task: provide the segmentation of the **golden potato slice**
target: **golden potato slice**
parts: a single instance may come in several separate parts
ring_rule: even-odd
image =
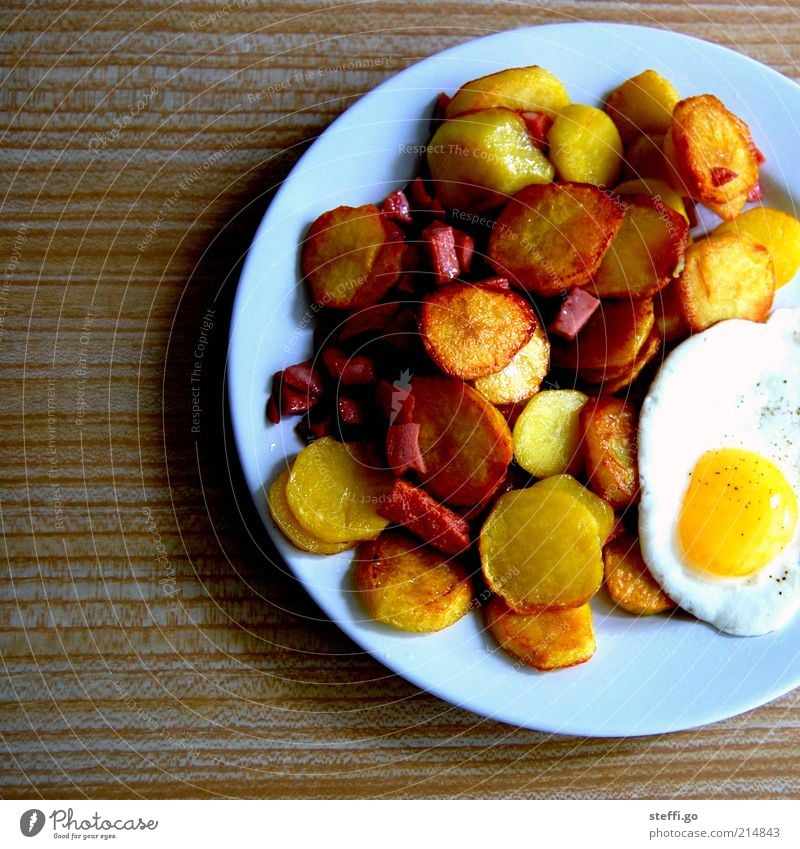
[[[654,70],[648,69],[625,81],[612,92],[607,99],[605,108],[617,127],[624,143],[627,144],[640,135],[664,134],[669,130],[673,109],[680,99],[678,92],[670,82]]]
[[[558,179],[608,186],[617,182],[622,170],[622,142],[614,122],[601,110],[585,104],[570,104],[558,113],[548,133],[549,157],[555,168]]]
[[[661,200],[668,206],[680,214],[689,224],[689,217],[683,199],[666,181],[652,177],[629,179],[614,187],[614,192],[619,196],[645,194]]]
[[[601,586],[603,572],[601,546],[597,522],[589,510],[576,498],[566,493],[533,487],[506,493],[498,499],[482,527],[479,538],[479,549],[483,575],[489,587],[517,612],[530,613],[545,610],[579,607],[587,602]]]
[[[539,111],[553,117],[561,109],[569,104],[570,100],[562,81],[539,65],[507,69],[472,80],[464,84],[451,99],[446,110],[446,118],[453,118],[466,112],[498,107],[519,111]]]
[[[637,412],[633,405],[624,399],[603,395],[586,404],[581,411],[580,420],[589,486],[594,492],[616,510],[621,510],[633,504],[638,498],[639,488],[637,453]]]
[[[641,136],[626,145],[623,156],[624,160],[624,167],[623,174],[625,180],[644,179],[658,179],[671,185],[673,181],[671,175],[674,170],[667,160],[663,148],[665,136],[658,134],[653,136],[647,135]]]
[[[360,544],[355,565],[355,582],[365,606],[371,617],[383,623],[405,631],[424,633],[439,631],[453,624],[465,615],[470,608],[472,589],[470,577],[459,562],[440,553],[401,531],[389,530],[383,532],[375,541]]]
[[[730,232],[739,232],[748,235],[756,242],[765,246],[772,257],[775,272],[776,288],[780,288],[792,280],[800,267],[800,221],[785,212],[765,207],[755,207],[738,215],[730,221],[724,222],[715,228],[711,235],[718,235]]]
[[[539,480],[532,488],[545,492],[563,492],[575,498],[590,511],[597,522],[599,535],[601,542],[605,541],[611,532],[615,522],[614,510],[602,499],[571,476],[566,474],[559,474]]]
[[[313,222],[303,244],[301,256],[302,272],[309,282],[312,297],[315,303],[338,309],[358,309],[376,304],[398,279],[402,271],[405,242],[402,231],[373,205],[369,204],[357,208],[341,206],[324,213]]]
[[[544,478],[565,473],[576,474],[582,470],[583,460],[579,422],[580,410],[589,398],[578,390],[564,389],[541,391],[529,401],[515,423],[513,433],[514,455],[518,464],[535,477]]]
[[[512,359],[531,339],[536,323],[536,317],[531,307],[520,295],[509,291],[495,290],[465,283],[454,283],[439,288],[424,298],[421,305],[419,325],[423,342],[430,356],[446,374],[471,380],[493,374],[508,366]]]
[[[482,502],[494,492],[503,480],[513,456],[513,443],[510,430],[502,414],[476,390],[456,378],[414,377],[410,388],[414,398],[414,419],[420,426],[419,445],[427,470],[423,478],[427,490],[440,500],[454,506],[469,506]]]
[[[604,370],[584,369],[579,371],[580,378],[588,383],[594,384],[606,394],[613,394],[627,387],[635,381],[647,365],[653,361],[660,350],[662,345],[662,339],[654,329],[637,354],[632,362]]]
[[[598,298],[642,298],[651,297],[668,283],[682,266],[688,241],[689,231],[687,220],[660,199],[643,194],[625,196],[625,216],[622,224],[587,288]]]
[[[302,450],[293,464],[285,490],[289,508],[299,523],[310,535],[328,543],[350,543],[373,538],[389,523],[379,515],[375,510],[390,488],[392,476],[373,467],[366,447],[358,443],[343,444],[330,437],[322,437]]]
[[[552,342],[551,358],[554,365],[560,368],[604,371],[632,363],[652,331],[654,324],[653,300],[649,298],[632,301],[628,300],[603,301],[573,342]]]
[[[530,340],[513,358],[504,369],[496,373],[479,378],[473,384],[492,404],[499,405],[515,404],[529,400],[537,392],[549,369],[550,344],[546,331],[537,319],[533,334]]]
[[[596,269],[622,223],[623,213],[620,204],[597,187],[572,183],[552,183],[547,185],[529,186],[518,193],[507,205],[497,220],[488,244],[487,259],[496,270],[523,288],[545,297],[554,296],[587,282]]]
[[[573,666],[590,660],[596,649],[591,607],[587,604],[571,609],[544,611],[530,614],[518,613],[510,609],[497,597],[493,597],[486,606],[487,625],[500,646],[523,663],[540,671],[548,671]]]
[[[674,281],[662,289],[653,299],[655,323],[655,330],[664,343],[669,343],[677,341],[689,335],[690,330],[684,318]]]
[[[675,609],[677,605],[666,594],[650,573],[642,557],[638,539],[626,533],[622,533],[604,547],[603,553],[605,580],[606,587],[613,602],[619,607],[628,612],[639,615],[651,615]]]
[[[735,318],[764,321],[773,303],[775,284],[775,272],[768,249],[743,233],[728,232],[700,240],[688,247],[684,269],[675,284],[683,315],[692,331],[701,331],[721,320]]]
[[[747,125],[727,109],[719,99],[709,93],[681,100],[674,108],[672,122],[665,138],[664,149],[666,157],[676,172],[672,183],[676,190],[702,203],[726,220],[734,217],[744,207],[748,195],[758,182],[758,163],[756,150]]]
[[[542,151],[532,141],[523,118],[518,114],[507,109],[496,108],[467,113],[446,121],[437,130],[427,148],[427,158],[436,197],[447,210],[466,210],[473,213],[497,207],[526,185],[551,182],[554,174],[553,166]]]
[[[351,547],[355,543],[331,543],[325,542],[309,534],[296,518],[293,513],[286,497],[286,485],[290,476],[290,469],[284,469],[269,488],[267,497],[270,513],[275,523],[284,535],[299,549],[312,553],[326,555],[338,553]]]

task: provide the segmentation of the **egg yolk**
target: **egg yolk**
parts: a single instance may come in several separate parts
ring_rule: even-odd
[[[770,461],[756,453],[734,448],[711,450],[700,458],[692,472],[679,517],[678,534],[687,559],[696,568],[719,577],[739,577],[753,573],[764,566],[787,545],[795,530],[798,510],[795,494],[781,471]]]

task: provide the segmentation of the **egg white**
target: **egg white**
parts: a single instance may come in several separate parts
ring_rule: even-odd
[[[800,608],[800,527],[786,546],[767,566],[748,576],[732,578],[706,576],[686,563],[677,534],[678,517],[692,470],[701,456],[710,450],[729,447],[745,449],[767,458],[782,471],[800,503],[800,309],[778,309],[764,325],[738,319],[721,322],[681,343],[665,360],[643,404],[640,418],[638,458],[641,492],[639,531],[642,554],[655,579],[684,610],[728,633],[744,636],[764,634],[784,626]]]

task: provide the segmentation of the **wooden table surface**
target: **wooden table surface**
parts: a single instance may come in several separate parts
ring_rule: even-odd
[[[787,2],[556,2],[549,8],[523,2],[265,2],[261,0],[128,0],[5,0],[2,11],[3,117],[0,324],[2,491],[0,510],[6,557],[0,600],[0,795],[10,797],[731,797],[800,795],[800,690],[747,714],[697,731],[637,739],[574,739],[515,729],[449,706],[394,676],[343,636],[281,568],[249,502],[223,424],[222,373],[230,308],[244,251],[275,189],[308,144],[338,113],[382,80],[431,53],[490,32],[547,21],[610,20],[656,25],[720,42],[800,79],[800,13]],[[192,434],[187,376],[200,334],[207,336],[202,378],[204,417],[200,434]]]

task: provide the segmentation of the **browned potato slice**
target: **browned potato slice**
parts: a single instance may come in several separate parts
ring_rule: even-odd
[[[677,605],[666,594],[650,573],[641,555],[638,539],[624,532],[605,546],[603,552],[605,579],[606,587],[613,602],[625,611],[639,615],[649,615],[675,609]]]
[[[496,405],[515,404],[526,401],[536,394],[549,369],[550,344],[546,331],[537,319],[533,335],[530,340],[513,358],[505,368],[498,372],[478,379],[474,382],[474,386],[492,403]]]
[[[670,184],[674,181],[671,176],[674,170],[667,160],[663,148],[665,135],[645,135],[637,138],[625,147],[623,156],[625,164],[623,174],[625,180],[642,179],[658,179]]]
[[[512,110],[544,112],[552,117],[571,101],[560,79],[537,65],[507,69],[469,81],[462,86],[449,102],[446,111],[446,118],[452,118],[470,111],[498,107],[504,107]]]
[[[624,143],[628,143],[641,134],[664,134],[669,130],[673,109],[681,97],[670,82],[654,70],[648,69],[622,83],[609,96],[606,102],[606,110],[615,123]]]
[[[605,370],[584,369],[579,372],[581,378],[588,383],[596,385],[609,395],[617,392],[633,383],[649,363],[653,361],[661,348],[662,342],[661,338],[654,329],[637,354],[633,362]]]
[[[462,618],[470,608],[472,589],[468,574],[459,562],[440,553],[401,531],[384,531],[375,541],[360,544],[355,566],[355,582],[365,606],[371,617],[385,624],[410,632],[435,632],[447,627]]]
[[[598,589],[602,580],[602,559],[598,524],[591,512],[576,498],[566,493],[533,487],[506,493],[498,499],[484,524],[479,537],[479,548],[483,574],[488,586],[516,611],[530,613],[542,610],[578,607],[586,603]]]
[[[420,333],[429,355],[446,374],[471,380],[493,374],[507,366],[515,355],[530,341],[536,322],[535,314],[529,304],[518,294],[508,291],[494,290],[464,283],[455,283],[437,289],[423,299],[420,314]]]
[[[541,671],[547,671],[573,666],[589,660],[595,652],[596,646],[591,609],[587,604],[572,609],[547,611],[530,614],[517,613],[510,609],[496,596],[489,601],[486,610],[488,627],[501,647],[527,665]]]
[[[617,182],[622,170],[622,142],[614,122],[601,110],[587,104],[570,104],[558,113],[548,133],[549,157],[554,166],[559,179],[609,186]]]
[[[482,502],[494,492],[503,480],[513,456],[513,444],[510,430],[501,413],[476,390],[456,378],[414,377],[410,388],[414,398],[414,420],[420,424],[419,446],[427,468],[424,478],[426,489],[440,500],[455,506],[469,506]]]
[[[497,207],[525,186],[534,183],[547,183],[553,178],[554,170],[546,155],[533,143],[522,116],[510,110],[498,108],[470,112],[445,121],[437,130],[427,148],[427,158],[436,197],[446,209],[475,213]]]
[[[375,537],[389,523],[375,511],[390,488],[392,476],[375,469],[365,445],[357,443],[344,444],[329,437],[323,437],[310,444],[300,452],[291,469],[285,492],[290,511],[309,535],[328,543],[350,543]]]
[[[690,330],[684,318],[677,292],[675,283],[673,282],[664,287],[653,299],[655,320],[655,329],[661,339],[666,343],[671,343],[689,335]]]
[[[763,207],[754,207],[715,228],[712,235],[738,231],[750,236],[754,241],[767,247],[772,258],[776,277],[776,288],[780,288],[792,280],[800,267],[800,222],[795,217],[779,210]]]
[[[585,283],[597,269],[603,256],[622,223],[623,212],[619,203],[598,187],[572,183],[529,186],[518,193],[504,209],[493,228],[488,247],[488,260],[497,271],[523,288],[546,297],[556,295]]]
[[[580,332],[574,342],[554,342],[551,351],[553,364],[561,368],[572,369],[590,369],[602,371],[632,363],[652,331],[654,324],[653,300],[648,298],[634,301],[618,300],[603,302]]]
[[[638,497],[639,489],[637,454],[637,414],[635,408],[628,401],[607,395],[603,395],[586,404],[581,413],[580,420],[586,457],[586,469],[591,489],[617,511],[632,505]]]
[[[712,236],[692,244],[687,251],[684,270],[675,285],[682,312],[692,331],[701,331],[721,320],[735,318],[764,321],[772,305],[775,288],[775,277],[773,264],[768,249],[742,233],[732,232]]]
[[[665,138],[664,148],[667,159],[675,169],[674,187],[703,204],[726,220],[732,218],[744,207],[748,195],[758,182],[758,163],[756,151],[747,125],[727,109],[719,99],[709,93],[681,100],[675,107],[670,128]]]
[[[290,474],[290,469],[284,469],[271,485],[268,492],[268,504],[271,515],[275,523],[285,536],[299,549],[316,554],[327,555],[338,553],[351,547],[354,543],[327,543],[309,534],[298,521],[292,512],[286,497],[286,487]]]
[[[689,222],[688,214],[682,198],[668,183],[663,180],[651,177],[630,179],[614,187],[614,192],[620,196],[645,194],[660,200],[678,213]]]
[[[402,271],[404,251],[403,232],[373,205],[369,204],[356,208],[341,206],[322,214],[310,227],[302,248],[301,262],[303,274],[309,281],[312,298],[316,303],[339,309],[357,309],[376,304],[398,279]]]
[[[572,475],[558,474],[540,480],[532,487],[544,492],[564,492],[575,498],[590,511],[597,522],[601,542],[605,541],[611,532],[615,522],[614,512],[610,506],[598,496],[580,483]]]
[[[599,298],[639,298],[650,297],[667,284],[682,265],[688,240],[689,230],[687,220],[660,199],[644,194],[625,196],[626,210],[622,225],[594,275],[589,290]]]
[[[577,475],[583,468],[579,422],[580,411],[588,399],[586,395],[576,390],[546,390],[535,395],[525,407],[515,423],[513,432],[514,454],[518,464],[535,477],[543,478],[568,472]]]

